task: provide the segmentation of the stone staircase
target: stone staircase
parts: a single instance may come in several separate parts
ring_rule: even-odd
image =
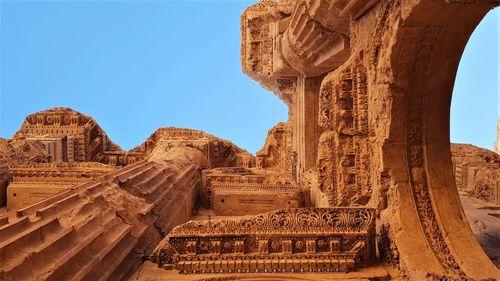
[[[122,280],[128,277],[140,264],[143,255],[149,253],[164,235],[177,224],[188,220],[194,205],[196,190],[201,181],[200,171],[196,165],[151,162],[143,160],[130,165],[102,177],[98,181],[81,185],[38,203],[16,211],[12,211],[0,219],[0,280]]]

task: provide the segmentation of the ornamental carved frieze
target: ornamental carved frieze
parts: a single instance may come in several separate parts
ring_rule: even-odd
[[[67,163],[62,162],[58,163],[25,164],[16,164],[12,165],[10,170],[13,183],[30,183],[34,184],[41,183],[51,183],[74,184],[82,182],[87,182],[103,176],[115,170],[115,167],[93,162],[86,162],[80,163],[76,162],[72,163]]]
[[[367,73],[363,66],[355,65],[331,73],[323,80],[320,92],[318,121],[322,131],[319,142],[317,163],[320,189],[325,193],[331,206],[362,205],[366,204],[372,193],[371,172],[372,168],[370,154],[368,119]]]
[[[284,176],[279,172],[254,168],[232,167],[208,169],[202,172],[202,180],[203,184],[202,193],[202,203],[207,207],[213,207],[213,196],[216,188],[219,194],[228,192],[233,193],[239,193],[244,192],[251,196],[251,194],[261,192],[277,194],[282,193],[295,193],[300,194],[304,191],[289,177]]]
[[[172,265],[182,273],[221,273],[244,272],[260,273],[265,272],[345,272],[361,267],[374,256],[374,238],[375,215],[374,210],[366,208],[297,208],[295,209],[283,209],[240,219],[209,221],[191,221],[174,229],[160,244],[150,258],[161,266],[168,264]]]

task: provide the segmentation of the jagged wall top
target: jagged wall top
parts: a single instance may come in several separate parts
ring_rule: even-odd
[[[168,127],[158,129],[142,144],[136,147],[129,152],[131,154],[138,154],[150,159],[165,153],[175,147],[191,147],[197,149],[203,153],[210,163],[210,167],[227,167],[236,166],[253,167],[255,162],[254,156],[245,150],[240,148],[231,142],[213,136],[202,131],[182,128]]]

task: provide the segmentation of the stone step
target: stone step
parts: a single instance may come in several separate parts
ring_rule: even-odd
[[[36,211],[36,216],[42,218],[47,218],[51,216],[56,216],[67,211],[69,211],[73,210],[75,206],[79,204],[81,201],[80,195],[77,193],[62,199],[48,206],[43,208]]]
[[[20,249],[24,249],[35,246],[39,243],[45,239],[45,237],[51,233],[59,231],[61,228],[58,218],[54,218],[49,220],[41,220],[31,223],[31,226],[22,232],[13,234],[9,239],[3,240],[0,244],[0,260],[7,261],[9,257],[15,257],[16,253],[19,253]]]
[[[7,273],[7,275],[15,279],[24,279],[23,277],[29,278],[29,276],[24,276],[29,272],[22,272],[29,268],[33,271],[35,271],[40,268],[44,268],[53,256],[61,254],[64,252],[75,238],[75,232],[73,228],[65,228],[55,233],[52,233],[51,237],[46,239],[43,243],[31,249],[27,255],[23,255],[25,251],[19,251],[19,257],[15,260],[7,264],[2,265],[2,269]]]
[[[148,215],[153,214],[157,215],[162,213],[163,209],[167,208],[166,203],[168,201],[170,205],[176,201],[171,200],[168,200],[168,198],[171,198],[176,196],[177,194],[182,192],[182,190],[178,188],[175,187],[177,187],[176,183],[174,183],[170,185],[158,196],[144,209],[140,212],[141,215],[145,220]],[[161,218],[156,219],[160,221]]]
[[[60,257],[46,270],[46,274],[44,277],[45,280],[66,280],[68,275],[66,273],[72,268],[73,264],[77,261],[84,250],[86,248],[95,240],[99,237],[103,235],[104,231],[103,229],[99,229],[94,232],[85,239],[72,248],[68,251],[64,253],[64,255]]]
[[[36,211],[48,206],[56,202],[66,198],[71,195],[81,192],[83,190],[91,188],[101,184],[101,182],[89,182],[73,187],[66,191],[57,194],[44,200],[28,206],[24,208],[20,209],[16,211],[16,216],[19,217],[35,215]]]
[[[91,268],[91,271],[81,280],[87,281],[91,281],[108,280],[108,278],[116,269],[131,252],[137,243],[137,239],[132,236],[130,231],[131,226],[126,234],[115,246],[111,248],[103,258],[98,260],[96,265]]]
[[[173,175],[169,174],[171,175],[167,175],[162,179],[163,180],[158,182],[154,185],[147,186],[147,185],[141,187],[141,192],[145,197],[147,202],[153,202],[162,194],[169,189],[172,184],[173,186]]]
[[[109,225],[112,221],[116,219],[116,211],[112,209],[93,208],[89,207],[90,208],[82,208],[80,213],[78,214],[79,218],[77,221],[72,222],[79,236],[84,237],[88,236],[94,232],[98,229],[103,228],[103,226]]]
[[[151,207],[147,209],[148,213],[152,209],[155,214],[159,214],[163,209],[169,206],[169,204],[174,204],[173,197],[177,194],[183,189],[178,187],[187,184],[193,184],[195,183],[190,183],[194,177],[193,175],[196,171],[195,167],[187,170],[181,175],[176,178],[176,181],[163,192],[152,201]],[[168,196],[168,204],[164,203],[163,200]]]
[[[8,216],[3,216],[5,217],[1,217],[0,220],[0,227],[5,225],[9,223],[9,220]]]
[[[115,216],[112,220],[105,220],[100,216],[96,216],[91,227],[87,229],[81,228],[79,232],[79,236],[86,230],[93,231],[88,235],[82,236],[81,239],[77,245],[69,250],[66,254],[53,263],[53,266],[47,271],[49,276],[46,276],[46,280],[70,280],[75,273],[95,256],[98,251],[105,247],[110,241],[110,237],[114,236],[114,231],[123,221]]]
[[[169,232],[173,229],[175,220],[179,218],[179,212],[184,210],[181,208],[173,208],[173,206],[177,206],[173,203],[180,204],[187,199],[188,194],[183,193],[179,192],[174,193],[171,198],[170,195],[168,200],[158,212],[160,215],[155,223],[155,224],[159,226],[165,234]],[[169,214],[167,215],[161,215],[162,214]]]
[[[164,170],[162,169],[157,169],[155,168],[153,172],[152,172],[148,175],[144,174],[133,179],[134,183],[135,182],[134,186],[128,185],[129,184],[124,185],[124,188],[129,192],[134,195],[138,197],[144,198],[145,196],[144,191],[143,193],[143,188],[154,187],[156,182],[161,181],[162,181],[165,176],[164,174]]]
[[[103,180],[110,180],[115,178],[128,172],[133,169],[137,168],[137,167],[145,165],[148,161],[144,160],[141,160],[139,161],[129,165],[124,166],[124,167],[110,173],[103,176]]]
[[[95,212],[81,211],[85,209],[83,207],[78,214],[80,218],[80,222],[74,222],[74,227],[76,230],[76,235],[66,249],[58,252],[59,254],[47,260],[44,269],[45,275],[43,279],[56,278],[52,280],[62,280],[68,279],[64,272],[80,259],[80,254],[105,233],[104,228],[109,225],[111,225],[119,220],[116,216],[114,211],[111,212],[97,208],[87,209]],[[60,267],[67,267],[65,269]]]
[[[135,258],[130,258],[130,255],[134,255],[137,257],[138,254],[131,251],[130,251],[129,255],[128,253],[129,258],[125,255],[126,251],[122,251],[123,255],[123,257],[121,256],[115,260],[114,264],[112,266],[114,267],[114,271],[109,274],[107,274],[103,277],[108,277],[105,279],[100,279],[103,280],[114,281],[127,280],[127,278],[132,270],[136,268],[138,260]]]
[[[182,188],[174,188],[168,194],[165,198],[165,200],[155,205],[156,208],[153,208],[153,212],[159,216],[155,223],[155,224],[161,228],[163,232],[167,232],[171,230],[166,228],[177,218],[173,211],[175,211],[175,207],[179,205],[180,203],[184,201],[187,195]]]
[[[27,257],[22,266],[15,268],[20,268],[20,272],[16,269],[10,272],[4,272],[0,273],[0,280],[33,280],[35,274],[40,277],[44,272],[52,272],[54,267],[50,267],[51,265],[58,264],[57,261],[64,260],[64,256],[68,256],[67,253],[70,249],[70,254],[79,252],[82,247],[82,238],[77,239],[75,235],[74,227],[64,229],[62,232],[52,231],[54,235],[46,239],[46,243],[41,246],[35,247],[35,250],[29,254],[21,249],[20,251],[16,251],[16,255],[22,258]],[[117,220],[114,210],[111,212],[102,211],[97,205],[102,204],[102,199],[98,202],[93,202],[81,208],[77,216],[80,217],[82,223],[77,222],[73,225],[83,224],[77,231],[78,236],[83,238],[90,237],[94,237],[96,233],[98,234],[102,233],[102,225],[106,225],[113,219]],[[27,271],[26,268],[34,268],[39,269],[38,272]],[[89,244],[93,239],[88,240]],[[29,265],[35,265],[34,267]]]
[[[10,238],[14,235],[21,232],[30,227],[31,223],[28,217],[22,217],[16,221],[2,226],[1,228],[0,226],[0,241],[4,241]]]
[[[111,228],[108,232],[108,237],[102,241],[103,243],[101,247],[97,247],[90,249],[88,254],[92,257],[86,264],[80,267],[77,272],[73,273],[71,277],[67,278],[69,280],[77,280],[88,279],[88,276],[93,274],[98,268],[104,267],[112,273],[112,269],[106,267],[105,261],[109,254],[113,252],[115,249],[119,249],[124,240],[127,244],[130,241],[126,241],[125,237],[129,236],[131,237],[130,233],[132,228],[132,225],[122,224],[118,224]],[[97,280],[94,276],[91,280]],[[136,245],[132,244],[132,248]]]
[[[95,197],[102,193],[108,185],[108,184],[103,182],[99,182],[94,185],[86,189],[85,192],[88,195],[92,197]]]
[[[115,177],[115,181],[121,185],[121,184],[126,182],[142,174],[147,170],[150,169],[156,165],[156,163],[152,162],[147,162],[143,164],[135,167],[120,174]]]
[[[139,183],[139,184],[135,187],[140,189],[142,194],[144,194],[143,189],[149,187],[154,186],[159,182],[160,182],[166,177],[167,177],[169,172],[163,169],[160,169]]]
[[[134,174],[129,176],[129,177],[119,179],[120,185],[120,186],[127,187],[134,187],[140,184],[145,181],[148,177],[156,172],[157,172],[158,168],[157,166],[149,166],[145,168],[140,170],[139,170]]]

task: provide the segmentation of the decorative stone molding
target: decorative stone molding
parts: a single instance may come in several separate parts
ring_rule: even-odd
[[[272,272],[345,272],[361,267],[374,256],[374,237],[375,215],[373,209],[361,208],[336,208],[330,209],[300,208],[298,209],[284,209],[246,218],[229,220],[211,221],[191,221],[174,229],[160,244],[150,258],[162,266],[167,263],[171,263],[182,273],[212,273],[251,272],[255,273]]]

